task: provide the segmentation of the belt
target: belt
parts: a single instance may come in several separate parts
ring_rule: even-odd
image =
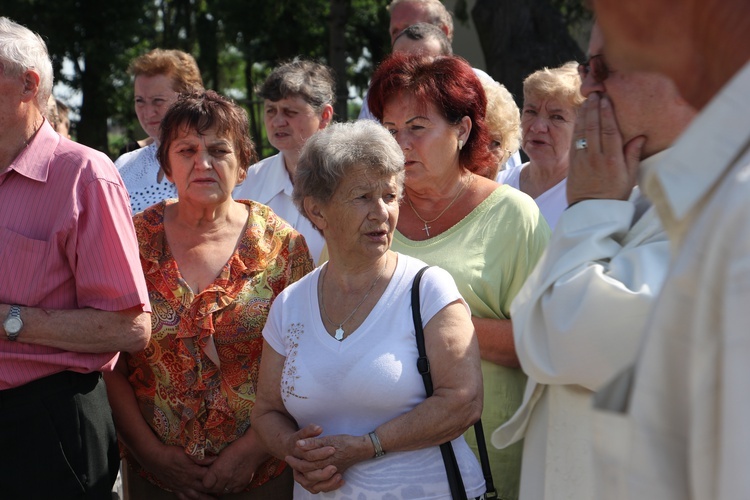
[[[101,373],[97,371],[85,374],[69,371],[64,371],[28,383],[21,386],[0,391],[0,408],[10,408],[25,405],[52,396],[65,397],[80,393],[87,393],[95,388],[101,377]]]

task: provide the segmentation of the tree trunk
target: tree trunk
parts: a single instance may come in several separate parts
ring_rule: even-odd
[[[336,74],[336,85],[337,93],[334,111],[339,121],[344,122],[348,120],[348,89],[346,67],[347,69],[346,52],[346,44],[345,31],[348,18],[350,0],[331,0],[330,15],[330,31],[329,35],[330,43],[329,63]]]
[[[109,113],[108,94],[104,89],[106,79],[101,73],[102,65],[87,58],[85,68],[81,74],[81,86],[83,97],[80,112],[81,117],[77,131],[77,141],[88,146],[106,153],[110,155],[108,140],[108,119]]]
[[[471,12],[485,57],[488,73],[496,80],[504,85],[513,95],[520,108],[523,100],[523,80],[531,73],[544,67],[556,67],[568,61],[583,59],[583,52],[571,36],[559,10],[551,4],[549,0],[477,0]]]

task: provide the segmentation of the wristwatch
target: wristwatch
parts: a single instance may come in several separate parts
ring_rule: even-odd
[[[21,310],[18,305],[11,305],[8,315],[3,324],[8,340],[15,341],[23,327],[23,322],[20,316]]]

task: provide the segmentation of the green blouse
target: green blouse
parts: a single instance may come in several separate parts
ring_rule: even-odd
[[[452,275],[473,316],[481,318],[510,319],[510,305],[543,252],[550,236],[550,230],[532,198],[509,186],[501,185],[461,221],[441,234],[423,241],[411,241],[396,230],[391,249],[445,269]],[[492,431],[511,417],[521,403],[526,377],[520,369],[508,368],[486,361],[482,361],[484,384],[484,408],[482,417],[494,481],[500,497],[506,500],[517,499],[520,477],[522,442],[500,451],[493,447],[489,440]],[[473,429],[469,429],[464,437],[476,452],[476,442]]]

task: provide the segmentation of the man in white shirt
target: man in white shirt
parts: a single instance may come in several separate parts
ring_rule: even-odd
[[[596,463],[600,468],[600,498],[678,500],[692,499],[733,500],[750,498],[750,427],[747,416],[750,412],[750,273],[750,67],[750,3],[745,0],[596,0],[592,1],[607,42],[606,56],[611,63],[625,68],[662,72],[674,80],[682,96],[701,112],[641,185],[657,211],[670,240],[671,260],[666,280],[654,308],[634,367],[596,394],[595,437]]]
[[[570,206],[561,216],[544,256],[513,302],[511,310],[517,354],[525,372],[529,375],[523,404],[513,418],[493,433],[492,443],[501,448],[525,437],[520,499],[564,499],[589,500],[595,499],[591,436],[591,394],[634,361],[646,319],[664,279],[669,256],[669,243],[656,213],[634,183],[653,167],[694,116],[694,110],[680,98],[674,84],[664,76],[650,73],[625,73],[605,60],[603,34],[595,24],[591,35],[588,60],[579,67],[582,80],[581,93],[588,97],[577,120],[567,187]],[[585,138],[587,148],[578,142]]]

